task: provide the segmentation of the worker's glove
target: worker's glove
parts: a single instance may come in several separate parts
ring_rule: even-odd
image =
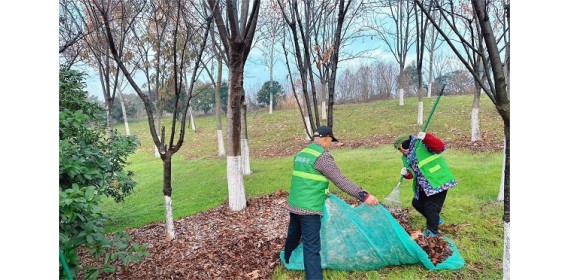
[[[423,140],[424,140],[424,139],[426,135],[426,133],[424,132],[419,132],[417,136],[418,139]]]
[[[405,177],[406,176],[409,174],[408,169],[405,167],[404,166],[401,170],[401,175]]]

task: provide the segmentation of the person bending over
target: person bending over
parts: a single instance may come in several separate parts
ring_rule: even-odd
[[[294,156],[293,171],[287,207],[290,218],[284,252],[285,263],[289,263],[289,259],[293,250],[302,242],[303,250],[304,268],[306,279],[323,279],[320,252],[321,248],[320,235],[321,221],[324,206],[329,190],[329,180],[343,191],[371,206],[380,204],[378,199],[346,178],[337,166],[332,156],[328,151],[333,142],[339,142],[333,135],[332,129],[327,126],[321,126],[314,132],[314,141]]]
[[[402,153],[402,159],[404,166],[401,170],[401,175],[406,179],[413,179],[413,185],[414,197],[412,201],[412,206],[426,218],[426,228],[422,234],[426,236],[437,236],[439,233],[439,225],[443,223],[443,219],[439,217],[446,198],[447,190],[455,187],[457,183],[453,175],[441,154],[445,149],[445,143],[435,136],[429,133],[421,132],[417,136],[411,135],[401,135],[397,137],[394,143],[394,147]]]

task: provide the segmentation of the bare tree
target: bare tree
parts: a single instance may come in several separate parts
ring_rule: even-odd
[[[313,40],[310,46],[312,50],[311,54],[316,66],[312,70],[315,74],[319,82],[316,87],[320,90],[321,108],[321,120],[327,120],[327,125],[332,127],[333,123],[333,111],[335,99],[336,75],[338,70],[338,66],[341,62],[363,57],[367,50],[356,51],[346,46],[356,43],[356,41],[366,35],[362,32],[364,23],[363,24],[362,16],[367,8],[366,1],[322,1],[314,11],[314,26],[308,36]]]
[[[443,52],[434,52],[432,67],[433,65],[433,73],[434,79],[432,87],[432,91],[439,91],[436,87],[436,82],[446,75],[448,73],[455,70],[454,65],[458,62],[458,64],[462,64],[456,56],[455,54],[451,53],[451,54]],[[448,89],[447,85],[445,89]]]
[[[476,72],[479,80],[484,80],[485,71],[483,69],[483,56],[480,54],[484,51],[483,35],[474,10],[467,4],[456,6],[450,6],[449,14],[443,12],[443,15],[446,19],[452,17],[449,26],[456,32],[461,32],[465,41],[461,42],[460,46],[462,47],[466,60]],[[473,99],[471,117],[471,141],[476,141],[481,140],[480,129],[479,115],[481,87],[478,83],[475,83],[474,97]]]
[[[86,64],[97,70],[101,86],[105,105],[107,113],[107,131],[108,137],[111,137],[113,132],[113,125],[112,110],[117,92],[122,88],[125,81],[111,55],[102,20],[97,9],[92,1],[82,0],[84,8],[86,27],[92,31],[86,35],[82,41],[84,46],[82,55]],[[121,5],[118,2],[108,1],[109,10],[113,19],[109,24],[115,36],[119,58],[127,63],[127,65],[133,65],[128,61],[133,58],[127,47],[128,39],[127,34],[132,27],[138,14],[142,13],[137,6],[129,5]],[[132,76],[135,67],[131,66],[129,70]]]
[[[427,21],[428,23],[426,43],[426,49],[428,52],[428,73],[427,98],[430,98],[432,93],[432,89],[434,73],[435,57],[436,52],[441,46],[444,42],[439,34],[433,25]],[[437,10],[431,10],[432,16],[439,24],[441,22],[441,18]]]
[[[143,85],[154,110],[154,126],[156,135],[161,133],[157,130],[160,128],[164,104],[167,97],[164,89],[166,86],[169,66],[167,58],[169,54],[165,53],[167,38],[167,31],[171,24],[172,17],[167,16],[170,12],[167,4],[165,0],[159,1],[151,1],[133,2],[132,5],[142,5],[147,9],[144,16],[141,20],[137,20],[135,25],[131,28],[131,32],[133,51],[133,56],[137,57],[134,67],[143,74],[145,82]],[[159,147],[155,145],[155,157],[160,157]]]
[[[201,57],[204,50],[211,21],[211,17],[205,17],[205,12],[185,1],[180,0],[157,3],[163,7],[163,16],[171,18],[167,34],[170,34],[163,39],[169,47],[168,52],[172,55],[167,58],[171,61],[170,73],[166,79],[171,82],[168,87],[173,91],[174,103],[170,133],[167,136],[165,126],[161,127],[161,134],[156,133],[154,118],[155,109],[148,95],[144,93],[132,76],[119,55],[117,48],[111,23],[114,19],[111,15],[109,3],[101,0],[92,0],[104,24],[108,42],[112,55],[122,72],[143,102],[146,110],[151,135],[154,143],[158,148],[163,165],[163,192],[165,203],[166,229],[166,239],[171,240],[175,238],[175,233],[172,212],[172,157],[182,146],[184,140],[186,116],[192,95],[188,94],[184,97],[184,77],[183,73],[193,59],[192,73],[188,92],[191,93],[200,64]],[[148,21],[154,7],[143,2],[138,3],[144,10],[141,20]],[[130,6],[136,4],[131,1],[117,1],[118,5]],[[179,118],[181,123],[178,125]]]
[[[216,124],[218,144],[218,156],[225,156],[225,148],[224,144],[222,128],[221,123],[221,98],[222,76],[222,59],[226,57],[221,54],[221,46],[215,42],[215,37],[212,33],[213,52],[214,51],[217,64],[217,70],[215,86],[215,104]],[[227,60],[226,63],[227,66]]]
[[[466,3],[458,8],[472,9],[480,28],[484,43],[479,46],[474,46],[470,40],[461,30],[452,28],[452,36],[445,34],[440,25],[453,26],[454,16],[453,12],[456,7],[454,1],[448,0],[440,2],[432,2],[440,12],[444,20],[440,23],[433,19],[421,0],[414,0],[448,44],[452,50],[461,61],[494,104],[497,111],[503,120],[505,140],[504,177],[504,208],[503,221],[505,234],[504,239],[503,279],[510,279],[510,101],[509,94],[510,52],[510,4],[509,0],[501,1],[472,0],[470,5]],[[481,79],[480,69],[474,68],[466,54],[460,51],[458,45],[467,46],[481,56],[482,66],[485,79]]]
[[[418,12],[418,9],[416,5],[414,5],[414,14],[416,26],[416,45],[416,56],[418,84],[417,86],[418,88],[418,104],[417,125],[423,125],[423,108],[424,110],[423,101],[423,61],[424,51],[426,43],[426,35],[429,21],[425,17],[422,12]],[[427,11],[431,13],[432,6],[430,4]]]
[[[350,68],[339,72],[339,75],[337,81],[337,88],[336,97],[338,102],[342,102],[345,100],[350,100],[353,92],[351,90],[352,83],[351,82],[352,73]]]
[[[79,44],[80,40],[88,33],[80,3],[76,0],[59,0],[59,44],[60,64],[63,68],[68,69],[78,61],[81,50],[81,44]]]
[[[399,66],[398,87],[399,105],[404,106],[404,70],[408,53],[414,42],[413,30],[413,21],[414,16],[413,9],[413,2],[409,0],[384,0],[379,2],[376,9],[371,9],[375,13],[370,16],[371,20],[368,26],[380,39],[388,48],[394,57]]]
[[[243,82],[244,66],[251,48],[257,24],[260,1],[256,0],[252,2],[251,11],[249,8],[249,0],[244,0],[240,1],[232,0],[225,1],[225,7],[215,0],[207,0],[209,7],[212,11],[229,68],[229,91],[227,119],[227,140],[228,144],[227,167],[227,174],[229,199],[229,206],[232,211],[238,211],[243,210],[246,206],[246,201],[241,164],[241,111],[244,100]],[[226,19],[221,15],[225,9]]]
[[[317,93],[318,86],[315,86],[315,73],[319,80],[321,91],[321,99],[326,101],[326,115],[323,108],[322,118],[326,117],[328,126],[333,126],[333,111],[335,99],[335,86],[336,74],[340,57],[341,46],[347,44],[348,40],[355,37],[357,29],[349,29],[350,24],[356,17],[357,12],[362,5],[361,1],[316,1],[279,1],[278,3],[289,30],[290,38],[293,45],[296,68],[299,74],[302,83],[301,88],[304,98],[305,113],[300,110],[306,129],[307,136],[313,135],[311,130],[316,129],[320,124]],[[293,80],[294,76],[288,64],[289,78]],[[288,65],[287,51],[282,43]],[[292,87],[296,96],[296,88]]]
[[[391,97],[392,93],[396,91],[398,86],[398,70],[399,66],[391,60],[391,62],[385,61],[378,61],[375,65],[375,70],[376,74],[379,78],[379,80],[382,86],[380,90],[381,97],[388,99]]]
[[[212,68],[209,72],[207,67],[205,67],[206,72],[214,86],[215,113],[218,148],[218,156],[225,156],[225,149],[223,137],[223,133],[221,123],[221,95],[223,63],[227,65],[228,64],[225,56],[222,55],[222,46],[218,42],[219,35],[214,28],[210,28],[210,33],[211,43],[208,49],[212,55]],[[205,66],[208,63],[203,63]]]
[[[262,5],[261,3],[259,22],[258,39],[261,43],[260,49],[264,55],[263,58],[265,65],[269,71],[269,85],[272,86],[273,82],[274,67],[276,63],[276,46],[278,41],[283,39],[282,36],[282,31],[284,25],[280,10],[276,0],[271,0]],[[273,95],[269,94],[269,114],[272,114],[274,105]],[[270,87],[269,92],[272,92]]]

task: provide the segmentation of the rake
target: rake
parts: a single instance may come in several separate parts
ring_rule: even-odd
[[[390,194],[384,199],[382,203],[387,206],[395,207],[399,208],[402,204],[400,198],[400,186],[403,181],[404,177],[400,174],[400,178],[396,186]],[[426,131],[433,114],[441,96],[443,95],[444,87],[445,89],[445,84],[444,84],[431,110],[427,120],[423,127],[422,132]],[[409,167],[409,163],[407,160],[404,165],[407,169]],[[414,146],[414,150],[417,145],[417,143]],[[413,154],[413,150],[409,152]]]

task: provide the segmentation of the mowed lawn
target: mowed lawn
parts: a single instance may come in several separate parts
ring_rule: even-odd
[[[503,229],[502,223],[503,203],[496,200],[500,189],[503,155],[501,150],[475,152],[468,150],[448,148],[443,154],[456,177],[459,185],[448,193],[443,215],[446,224],[455,225],[457,234],[451,237],[458,247],[466,263],[463,269],[455,271],[430,271],[419,265],[393,267],[365,272],[324,271],[326,279],[502,279]],[[211,116],[198,116],[196,120],[196,131],[188,128],[183,148],[173,158],[172,190],[173,212],[176,219],[218,206],[227,200],[226,160],[217,156],[216,120]],[[306,142],[298,109],[275,110],[272,115],[265,111],[248,112],[248,138],[252,174],[243,177],[247,197],[261,196],[280,190],[288,191],[292,164],[292,156],[270,157],[256,156],[256,152],[271,149],[280,149]],[[108,231],[139,227],[155,221],[164,222],[164,201],[162,191],[162,163],[159,158],[155,158],[146,119],[130,123],[130,129],[141,141],[141,146],[135,155],[130,157],[128,168],[134,172],[138,184],[132,194],[119,204],[109,201],[104,204],[104,211],[109,219],[105,226]],[[334,133],[341,141],[362,140],[372,137],[394,137],[402,133],[417,133],[424,126],[416,124],[417,110],[417,99],[407,97],[405,106],[398,106],[398,100],[384,100],[361,104],[339,105],[335,107]],[[380,144],[374,147],[359,148],[333,147],[331,151],[338,165],[348,178],[381,199],[389,195],[398,182],[401,165],[400,154],[389,144]],[[442,96],[427,130],[434,133],[448,143],[469,141],[471,133],[470,122],[472,96]],[[480,110],[481,134],[486,142],[502,144],[503,139],[503,128],[501,119],[490,101],[483,96]],[[410,181],[405,181],[400,188],[403,207],[411,209],[412,190]],[[274,279],[299,279],[303,274],[298,271],[288,271],[279,265],[274,274]],[[409,212],[412,225],[418,229],[424,226],[423,218],[415,210]],[[424,99],[425,121],[434,102],[434,98]],[[344,196],[335,186],[330,188],[339,196]],[[162,124],[169,128],[170,120],[165,119]],[[123,125],[118,125],[119,132],[125,133]],[[224,117],[222,126],[225,133],[226,125]]]

